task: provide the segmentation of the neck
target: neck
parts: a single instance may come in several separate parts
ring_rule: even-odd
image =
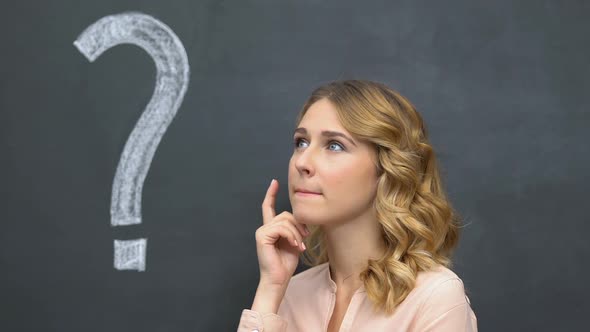
[[[368,259],[377,259],[384,253],[385,247],[381,235],[381,228],[374,215],[364,215],[354,220],[334,225],[327,225],[322,227],[326,237],[326,247],[328,252],[330,273],[332,279],[336,284],[338,289],[343,289],[349,292],[356,290],[363,284],[360,278],[360,274],[368,265]]]

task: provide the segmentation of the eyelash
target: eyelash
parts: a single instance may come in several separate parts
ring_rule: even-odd
[[[341,151],[346,151],[344,145],[339,142],[335,140],[333,140],[328,142],[328,145],[336,144],[341,147]],[[294,141],[294,146],[296,150],[300,141],[304,139],[300,138],[295,138]],[[331,150],[335,152],[341,152],[339,151]]]

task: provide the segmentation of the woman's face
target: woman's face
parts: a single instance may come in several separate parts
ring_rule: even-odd
[[[346,222],[372,212],[372,203],[376,193],[377,179],[375,164],[376,153],[370,145],[353,138],[340,124],[335,107],[326,99],[322,99],[311,105],[294,132],[294,151],[289,163],[289,196],[295,219],[301,223],[313,225],[322,225]],[[307,194],[300,191],[316,192],[316,194]]]

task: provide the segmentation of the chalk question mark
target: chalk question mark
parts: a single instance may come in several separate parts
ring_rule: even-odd
[[[113,182],[111,201],[111,226],[139,224],[142,222],[141,209],[142,187],[158,144],[181,104],[189,82],[189,68],[187,56],[182,43],[170,28],[160,21],[148,15],[136,12],[127,12],[103,17],[85,29],[73,43],[91,63],[105,51],[116,45],[124,43],[133,44],[143,48],[153,59],[157,69],[155,90],[150,100],[127,140],[119,162]],[[114,240],[114,268],[118,270],[130,270],[145,271],[146,262],[147,238],[129,240]]]

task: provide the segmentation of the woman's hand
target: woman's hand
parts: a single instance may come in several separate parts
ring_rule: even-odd
[[[275,216],[275,203],[279,185],[277,181],[273,179],[266,193],[262,206],[263,225],[257,229],[255,234],[260,273],[260,283],[270,286],[277,286],[286,287],[298,264],[300,253],[306,249],[303,243],[303,238],[309,235],[309,231],[305,225],[297,223],[293,215],[287,211]]]

